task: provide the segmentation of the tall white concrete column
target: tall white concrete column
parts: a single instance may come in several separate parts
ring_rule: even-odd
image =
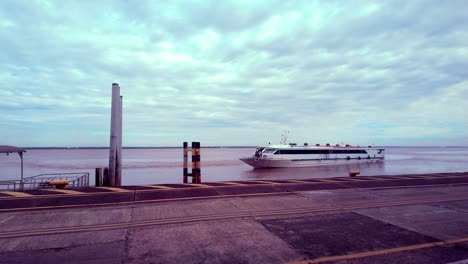
[[[116,186],[121,186],[122,170],[122,143],[123,135],[122,137],[123,131],[122,133],[123,121],[123,96],[120,96],[119,105],[119,121],[118,119],[119,124],[118,133],[119,131],[118,140],[119,138],[118,148],[119,158],[118,156],[117,163],[118,163],[116,167],[117,167],[116,172],[117,170],[116,179]]]
[[[121,130],[122,116],[121,105],[120,88],[117,83],[112,83],[112,97],[111,116],[110,137],[109,160],[109,179],[108,186],[119,186],[116,184],[120,184],[121,174]]]

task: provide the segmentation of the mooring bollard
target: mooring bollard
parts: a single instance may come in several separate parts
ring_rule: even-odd
[[[201,179],[200,146],[200,142],[192,142],[192,148],[190,149],[188,148],[188,144],[187,142],[183,142],[183,155],[184,153],[183,160],[183,183],[188,183],[188,176],[192,177],[192,183],[201,183]],[[191,151],[192,155],[191,160],[192,158],[192,173],[188,173],[188,152]]]
[[[102,168],[96,168],[95,171],[95,186],[98,187],[102,186],[103,178],[102,172]]]

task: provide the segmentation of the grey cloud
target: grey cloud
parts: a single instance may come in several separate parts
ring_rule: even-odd
[[[465,81],[467,74],[467,32],[465,28],[468,16],[465,2],[380,2],[375,10],[369,9],[369,3],[361,1],[291,2],[254,2],[184,1],[175,3],[114,1],[54,2],[49,6],[36,2],[11,1],[2,3],[1,18],[13,22],[14,26],[3,26],[0,18],[0,35],[3,39],[0,70],[0,94],[9,102],[0,104],[2,123],[15,123],[14,130],[28,126],[28,121],[40,122],[73,134],[73,125],[107,132],[111,82],[119,82],[124,96],[125,127],[130,131],[168,134],[183,131],[188,127],[193,135],[204,135],[209,142],[222,132],[236,144],[254,144],[273,131],[280,131],[286,127],[297,127],[299,137],[344,138],[342,130],[359,129],[360,139],[388,125],[411,127],[404,116],[415,116],[414,126],[439,122],[440,116],[423,105],[415,108],[414,103],[426,97],[436,100],[453,85]],[[145,145],[144,140],[134,136],[127,144]],[[69,126],[58,127],[51,124],[68,119]],[[239,136],[244,131],[254,134],[249,140]],[[355,125],[378,122],[378,127]],[[261,37],[267,30],[272,30],[271,37]],[[457,91],[456,95],[467,98],[464,93]],[[389,136],[381,132],[382,141]],[[215,39],[209,39],[209,34],[214,34]],[[448,106],[455,114],[454,106]],[[181,137],[174,135],[173,141]],[[273,28],[267,27],[273,21]]]

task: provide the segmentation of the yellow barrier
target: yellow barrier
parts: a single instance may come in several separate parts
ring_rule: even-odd
[[[64,189],[67,184],[68,186],[69,182],[68,180],[52,180],[54,181],[50,181],[48,184],[52,186],[55,186],[56,189]]]

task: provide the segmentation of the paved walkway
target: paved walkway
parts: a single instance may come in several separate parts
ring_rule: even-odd
[[[0,262],[12,263],[220,263],[450,263],[468,259],[468,173],[456,174],[406,175],[394,177],[363,177],[299,180],[204,183],[200,185],[181,185],[129,186],[114,190],[106,188],[87,188],[75,190],[79,194],[30,192],[30,196],[14,196],[8,193],[0,197]]]

